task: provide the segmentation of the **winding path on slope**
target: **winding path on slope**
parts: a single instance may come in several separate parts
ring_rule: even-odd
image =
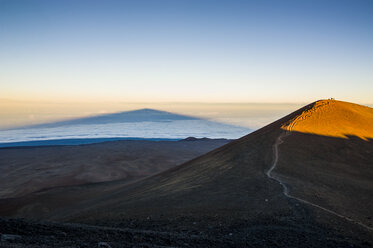
[[[303,199],[294,196],[289,193],[289,189],[288,187],[279,177],[272,174],[273,171],[276,167],[278,163],[279,154],[278,149],[279,145],[283,143],[283,138],[287,136],[291,135],[291,130],[287,129],[289,130],[284,131],[277,137],[276,141],[273,145],[273,162],[270,168],[266,173],[267,177],[276,181],[282,186],[283,190],[283,194],[287,197],[291,199],[294,199],[300,202],[305,204],[322,210],[353,223],[361,226],[364,228],[368,229],[369,231],[373,231],[373,228],[364,224],[360,222],[343,215],[321,206]]]

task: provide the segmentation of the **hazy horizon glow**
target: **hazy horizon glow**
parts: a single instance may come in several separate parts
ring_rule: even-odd
[[[26,101],[15,101],[0,99],[0,129],[6,129],[30,125],[91,116],[135,110],[143,108],[149,108],[206,119],[249,128],[256,129],[277,119],[301,107],[305,103],[284,103],[280,104],[276,103],[201,103],[153,102],[142,103],[110,102],[64,102],[48,101],[50,102],[36,101],[32,102]]]
[[[196,1],[80,1],[0,0],[0,98],[33,101],[59,101],[63,102],[82,101],[168,102],[310,102],[323,98],[334,97],[341,100],[363,103],[373,103],[373,1],[367,1]]]

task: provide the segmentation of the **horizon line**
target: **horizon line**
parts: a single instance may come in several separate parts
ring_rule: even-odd
[[[28,99],[26,100],[10,98],[0,98],[0,102],[2,101],[17,102],[40,103],[56,103],[60,104],[67,103],[65,104],[74,103],[105,103],[138,104],[196,104],[229,104],[233,105],[236,104],[294,104],[307,104],[318,101],[322,100],[326,100],[329,98],[320,98],[309,102],[305,101],[207,101],[149,101],[123,101],[117,100],[119,101],[101,100],[96,101],[92,100],[69,100],[65,101],[61,100],[38,100]],[[355,103],[357,102],[340,99],[335,99],[335,100],[348,102]],[[365,102],[366,103],[358,103],[362,105],[373,105],[373,102],[369,103]]]

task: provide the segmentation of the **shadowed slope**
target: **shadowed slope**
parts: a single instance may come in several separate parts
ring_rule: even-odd
[[[348,139],[332,137],[296,132],[290,132],[279,146],[279,161],[273,173],[283,181],[288,187],[289,194],[328,209],[356,222],[360,222],[373,230],[373,169],[372,165],[373,157],[373,144],[372,140],[366,141],[357,137],[349,137]]]

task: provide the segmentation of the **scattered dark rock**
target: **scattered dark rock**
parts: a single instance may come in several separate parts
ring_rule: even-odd
[[[104,242],[99,242],[98,244],[98,248],[111,248],[111,247],[108,243]]]
[[[4,242],[12,242],[18,240],[22,238],[23,237],[19,235],[9,234],[1,234],[1,241]]]

